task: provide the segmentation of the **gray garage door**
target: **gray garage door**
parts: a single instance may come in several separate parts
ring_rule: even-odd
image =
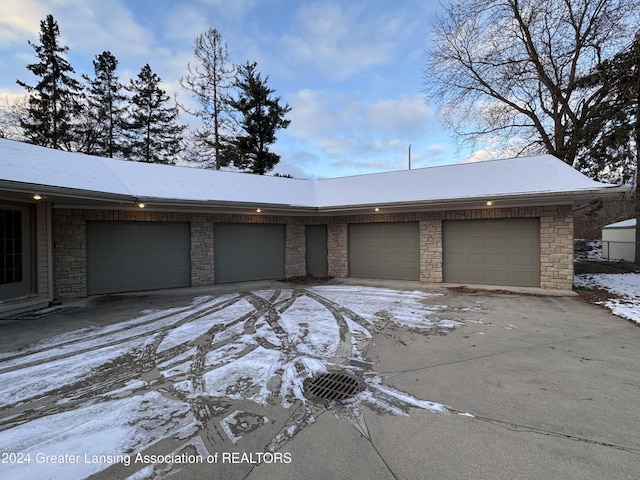
[[[87,289],[89,294],[98,294],[190,286],[190,229],[188,223],[175,222],[111,222],[89,221],[87,225]]]
[[[444,282],[524,286],[540,286],[539,222],[537,218],[516,219],[443,221],[443,278]]]
[[[284,278],[285,252],[285,226],[273,224],[243,224],[219,223],[214,225],[214,259],[215,283],[223,283]]]
[[[413,280],[419,280],[419,233],[418,222],[400,222],[392,223],[349,224],[349,275],[355,277]]]
[[[306,262],[306,272],[310,275],[322,276],[327,275],[328,270],[327,247],[327,225],[306,225],[305,230]]]

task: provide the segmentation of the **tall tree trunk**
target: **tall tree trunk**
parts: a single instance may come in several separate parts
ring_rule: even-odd
[[[640,176],[640,40],[640,32],[638,32],[633,46],[634,50],[634,68],[636,79],[635,91],[636,97],[636,105],[635,126],[634,130],[636,153],[636,169],[635,192],[635,216],[636,220],[635,239],[635,263],[640,265]]]
[[[635,237],[635,263],[640,265],[640,187],[640,119],[640,92],[638,95],[638,103],[636,111],[636,125],[635,132],[636,154],[636,169],[635,192],[635,216],[636,220]]]

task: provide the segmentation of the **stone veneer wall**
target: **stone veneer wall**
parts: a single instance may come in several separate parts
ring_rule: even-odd
[[[541,264],[540,287],[550,289],[571,289],[573,280],[573,225],[572,206],[562,206],[474,209],[442,212],[380,213],[365,215],[325,217],[309,216],[291,217],[260,215],[180,213],[145,211],[54,209],[54,263],[55,293],[60,298],[81,297],[86,296],[86,220],[120,221],[190,221],[191,229],[192,286],[214,285],[214,233],[215,223],[273,223],[286,224],[285,257],[285,274],[288,277],[306,274],[305,247],[305,224],[327,224],[328,274],[335,277],[348,277],[348,223],[418,221],[420,234],[420,280],[429,283],[442,283],[442,220],[469,219],[522,218],[535,217],[540,218],[540,256]]]
[[[191,217],[190,237],[191,261],[191,287],[200,287],[210,285],[214,283],[214,247],[213,226],[206,215],[198,214],[193,214]]]
[[[285,239],[285,278],[300,276],[306,275],[306,247],[305,224],[286,224]]]
[[[82,215],[82,210],[53,210],[53,241],[54,285],[55,297],[59,299],[82,297],[86,296],[86,222]]]
[[[327,227],[327,252],[328,275],[339,278],[348,277],[348,223],[329,223]]]
[[[437,214],[432,218],[427,218],[419,222],[420,240],[420,281],[430,283],[442,283],[442,221]]]
[[[571,290],[573,285],[574,269],[574,251],[573,247],[574,229],[572,206],[567,205],[563,206],[557,206],[543,207],[540,217],[540,249],[541,273],[540,282],[542,288],[550,289]]]

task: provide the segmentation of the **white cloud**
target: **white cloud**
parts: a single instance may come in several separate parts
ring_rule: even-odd
[[[436,129],[434,112],[426,106],[420,95],[411,95],[395,99],[369,100],[356,93],[303,89],[286,99],[293,108],[289,115],[291,123],[288,129],[280,136],[284,141],[295,142],[307,151],[314,151],[318,158],[326,159],[323,176],[331,176],[369,171],[380,171],[408,168],[408,146],[412,143],[412,165],[416,168],[441,162],[448,148],[445,144],[431,141],[430,136]]]
[[[35,0],[22,0],[20,1],[6,1],[0,2],[0,46],[22,43],[26,44],[25,38],[32,38],[34,42],[38,39],[39,27],[39,21],[33,22],[34,17],[41,20],[46,16],[47,9],[43,2]]]
[[[231,1],[227,0],[201,0],[202,7],[199,10],[215,10],[216,15],[221,17],[226,20],[238,20],[242,18],[256,6],[260,3],[260,0],[235,0]]]
[[[473,152],[465,159],[463,163],[471,163],[492,160],[496,159],[495,153],[490,151],[486,149],[482,149]]]
[[[322,138],[330,135],[332,140],[324,140],[335,149],[336,139],[351,138],[356,136],[375,139],[375,143],[386,145],[384,146],[404,144],[413,137],[420,137],[426,134],[434,118],[434,113],[424,102],[420,95],[413,95],[396,99],[387,99],[371,101],[363,98],[358,93],[318,91],[304,88],[288,99],[292,109],[290,116],[292,121],[288,131],[294,136],[301,138]]]
[[[506,143],[504,139],[497,137],[485,138],[475,144],[475,149],[465,158],[464,163],[471,163],[475,162],[499,159],[512,158],[516,157],[522,154],[522,139],[515,136],[509,139]],[[542,152],[534,152],[537,154]]]
[[[423,97],[419,94],[414,95],[392,100],[379,100],[372,104],[368,112],[368,116],[372,123],[385,130],[393,132],[402,135],[410,135],[422,131],[430,120],[434,117],[434,111],[426,105]]]
[[[194,5],[176,4],[168,16],[163,17],[163,35],[167,38],[185,45],[193,45],[195,38],[201,34],[204,34],[211,27],[206,16],[202,14],[202,8]]]
[[[441,155],[448,152],[450,150],[450,146],[449,144],[441,143],[437,143],[429,145],[427,150],[429,154],[434,155]]]
[[[126,55],[146,54],[153,41],[153,34],[135,21],[133,13],[123,0],[111,0],[107,2],[88,2],[84,0],[24,0],[8,7],[0,3],[0,23],[5,31],[15,32],[19,37],[19,41],[27,41],[38,42],[41,21],[49,14],[53,15],[60,28],[61,43],[69,46],[72,51],[87,53],[91,56],[104,50],[119,51]]]
[[[371,67],[386,64],[392,61],[394,52],[400,42],[406,21],[401,14],[381,15],[369,8],[369,3],[351,3],[347,5],[328,2],[315,2],[304,6],[297,12],[293,32],[283,37],[284,49],[295,59],[306,66],[323,73],[325,77],[335,80],[342,80]]]

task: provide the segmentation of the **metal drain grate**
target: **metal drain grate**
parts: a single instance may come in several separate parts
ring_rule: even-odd
[[[362,390],[361,383],[356,379],[342,372],[329,372],[304,381],[305,396],[311,400],[318,403],[325,403],[329,401],[343,400],[354,396]]]

